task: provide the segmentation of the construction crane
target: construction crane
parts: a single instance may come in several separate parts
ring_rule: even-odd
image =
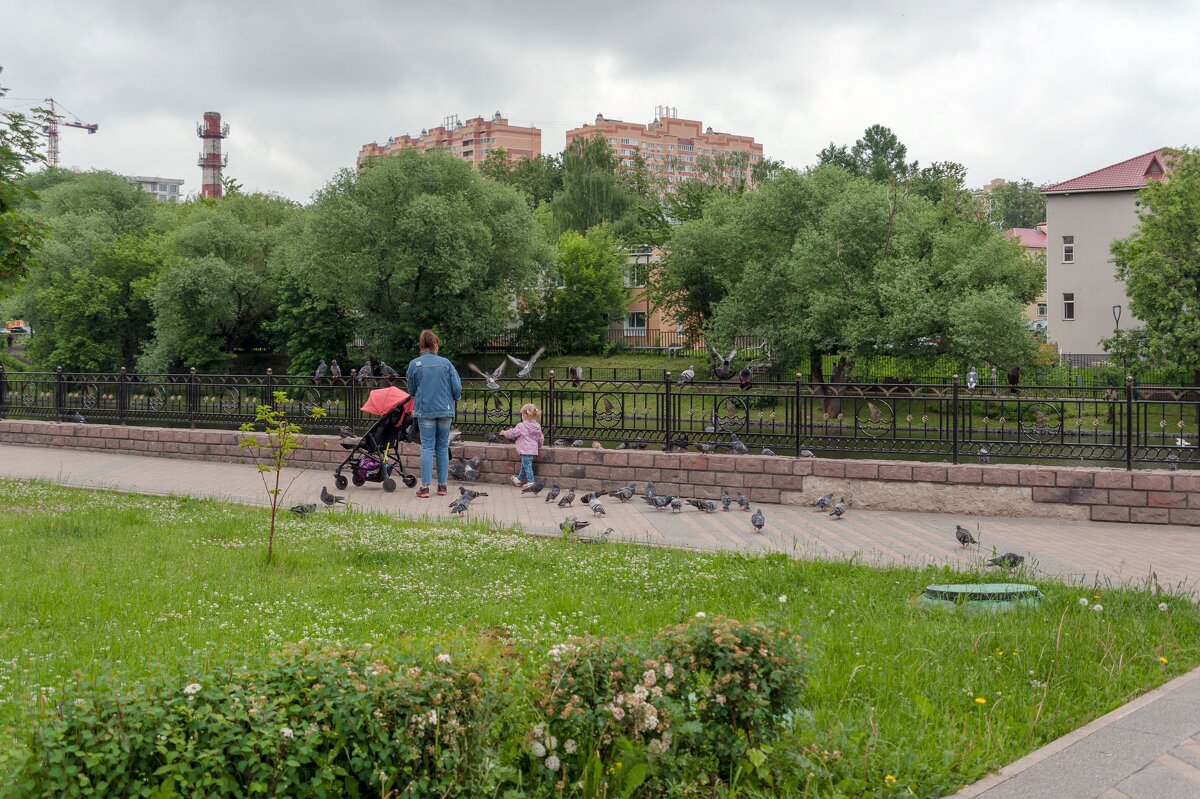
[[[49,105],[50,116],[48,125],[44,129],[48,137],[47,160],[50,167],[58,167],[60,162],[59,139],[59,126],[81,129],[86,130],[89,135],[97,132],[98,124],[94,123],[90,124],[82,123],[76,115],[72,114],[74,121],[70,122],[60,122],[55,100],[47,97],[46,101]]]

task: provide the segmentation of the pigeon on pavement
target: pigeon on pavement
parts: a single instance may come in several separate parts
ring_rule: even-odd
[[[467,496],[472,501],[477,498],[490,496],[487,492],[476,491],[459,486],[460,496]]]
[[[765,523],[765,518],[761,510],[762,509],[756,509],[750,520],[755,532],[761,533]]]
[[[314,379],[320,379],[324,377],[326,373],[328,368],[326,363],[324,359],[321,359],[318,365],[314,374]]]
[[[811,503],[811,506],[822,509],[830,507],[832,504],[834,495],[831,492],[818,498]]]
[[[727,490],[723,490],[721,498],[721,503],[723,511],[729,511],[732,502],[732,498]]]
[[[290,508],[290,511],[302,516],[316,512],[317,508],[316,503],[307,503],[294,506]]]
[[[648,481],[646,484],[645,494],[647,498],[653,498],[655,495],[655,491],[654,486],[652,481]]]
[[[546,482],[544,479],[538,480],[522,488],[521,493],[524,494],[529,494],[535,496],[539,494],[546,486]]]
[[[588,505],[594,516],[602,516],[606,514],[602,504],[599,499],[593,496]]]
[[[832,518],[839,519],[843,518],[847,508],[844,498],[843,498],[826,514]]]
[[[523,379],[527,378],[531,375],[533,367],[536,362],[544,353],[546,347],[542,346],[527,360],[521,360],[511,355],[507,355],[508,360],[512,362],[519,367],[517,377]]]
[[[738,491],[735,498],[737,503],[742,510],[749,511],[750,509],[750,500],[742,492]]]
[[[345,503],[345,496],[330,494],[325,486],[321,486],[320,497],[321,502],[327,506],[331,506],[340,503]]]
[[[473,363],[467,363],[469,370],[477,374],[486,381],[486,387],[490,390],[496,391],[501,388],[498,382],[504,371],[507,365],[507,361],[501,361],[498,367],[490,374],[483,371]]]
[[[956,525],[955,535],[957,540],[964,549],[969,545],[978,543],[973,537],[968,529],[961,525]]]
[[[449,504],[450,512],[459,514],[461,517],[468,510],[473,498],[468,494],[464,494]]]
[[[549,491],[546,496],[544,501],[549,502],[555,500],[559,495],[560,491],[560,487],[556,484],[552,484]]]
[[[340,379],[342,376],[342,370],[336,359],[331,361],[330,368],[330,374],[333,379]]]
[[[629,502],[634,493],[634,489],[629,486],[625,486],[612,491],[607,495],[617,498],[622,503]]]
[[[559,527],[565,537],[569,537],[584,528],[590,525],[590,521],[580,520],[573,516],[567,516]]]
[[[656,508],[660,510],[669,506],[673,502],[673,497],[668,495],[669,496],[655,496],[647,498],[647,502]]]
[[[682,499],[678,498],[672,498],[670,504],[673,513],[677,513],[682,511],[683,503]]]
[[[1014,569],[1022,565],[1025,559],[1024,556],[1014,553],[1007,553],[987,560],[988,565],[1001,567],[1009,570]]]
[[[678,380],[678,386],[681,387],[694,381],[695,376],[694,367],[690,365],[688,367],[680,372]]]
[[[573,489],[571,489],[558,500],[558,507],[562,508],[570,506],[575,501],[575,493]]]
[[[712,500],[696,499],[689,499],[688,503],[702,512],[711,513],[716,511],[716,505]]]

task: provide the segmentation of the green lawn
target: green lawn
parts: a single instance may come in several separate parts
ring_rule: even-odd
[[[70,490],[35,482],[0,482],[0,752],[28,725],[28,696],[58,697],[72,692],[70,681],[101,673],[136,679],[161,663],[172,669],[270,651],[305,638],[347,642],[385,641],[401,634],[435,638],[482,626],[504,626],[530,663],[542,662],[549,647],[577,634],[644,634],[698,613],[781,622],[803,634],[809,663],[805,706],[793,716],[783,744],[829,750],[815,779],[795,773],[763,794],[829,796],[842,794],[940,797],[1200,663],[1200,613],[1189,599],[1109,586],[1080,588],[1039,580],[1045,595],[1040,609],[1005,616],[927,611],[913,602],[927,583],[987,578],[930,568],[884,568],[732,554],[702,554],[617,544],[594,546],[526,537],[510,531],[410,522],[351,512],[282,519],[276,564],[263,564],[265,511],[213,502]],[[1102,613],[1080,606],[1079,598],[1104,605]]]

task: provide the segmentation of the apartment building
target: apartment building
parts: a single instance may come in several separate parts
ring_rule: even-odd
[[[144,176],[124,176],[126,181],[136,185],[159,201],[176,203],[180,202],[184,180]]]
[[[674,185],[716,171],[716,179],[729,181],[750,179],[752,166],[763,159],[763,147],[750,136],[715,131],[710,127],[705,128],[701,121],[680,118],[675,107],[657,106],[653,122],[648,124],[632,123],[597,115],[594,122],[566,131],[567,146],[576,138],[589,138],[598,134],[605,138],[616,156],[626,166],[632,166],[636,156],[640,155],[652,175],[658,179],[663,191],[670,191]]]
[[[461,122],[456,115],[445,118],[442,125],[422,130],[419,136],[414,137],[407,134],[389,138],[384,144],[370,143],[362,145],[355,164],[360,168],[365,160],[374,157],[389,155],[405,149],[416,149],[422,151],[446,151],[467,161],[477,168],[493,150],[503,148],[510,159],[534,158],[541,154],[541,129],[512,125],[498,110],[491,118],[476,117]]]
[[[1123,283],[1117,279],[1110,251],[1111,242],[1132,234],[1138,223],[1136,204],[1138,191],[1151,181],[1164,180],[1166,175],[1165,149],[1161,148],[1042,189],[1047,205],[1046,252],[1047,259],[1048,337],[1059,345],[1060,352],[1067,354],[1099,354],[1104,352],[1100,342],[1119,328],[1138,327],[1141,323],[1129,311]]]

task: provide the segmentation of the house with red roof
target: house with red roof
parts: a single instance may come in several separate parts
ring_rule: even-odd
[[[1042,189],[1046,202],[1046,251],[1049,340],[1056,342],[1062,354],[1081,355],[1105,353],[1100,341],[1118,328],[1140,327],[1141,322],[1131,315],[1123,283],[1116,278],[1109,247],[1114,240],[1130,235],[1137,227],[1136,203],[1138,191],[1151,181],[1165,180],[1167,172],[1166,148],[1161,148]]]
[[[1044,263],[1047,237],[1045,222],[1041,222],[1034,228],[1011,228],[1004,231],[1002,235],[1006,238],[1016,240],[1023,248],[1027,256],[1034,261]],[[1032,304],[1025,308],[1025,317],[1032,322],[1035,328],[1045,330],[1048,308],[1045,289]]]

